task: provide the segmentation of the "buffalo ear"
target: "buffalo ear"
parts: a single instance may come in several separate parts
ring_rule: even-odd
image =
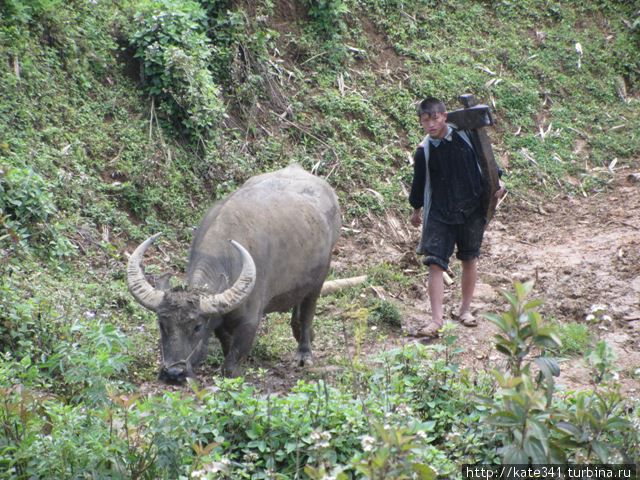
[[[160,290],[165,291],[167,291],[171,289],[171,282],[170,282],[172,275],[170,272],[163,274],[156,279],[155,283],[155,287]]]

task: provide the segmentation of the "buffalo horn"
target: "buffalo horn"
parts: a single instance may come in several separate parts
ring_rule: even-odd
[[[154,311],[158,308],[162,301],[164,296],[164,292],[151,286],[145,277],[141,265],[143,256],[148,247],[163,233],[157,233],[150,237],[137,247],[130,257],[128,263],[127,273],[128,285],[130,291],[138,303],[150,310]]]
[[[202,295],[200,298],[200,308],[203,313],[222,315],[232,310],[242,303],[250,294],[254,286],[256,278],[256,267],[251,255],[244,247],[234,240],[230,240],[231,244],[238,250],[242,257],[242,269],[238,278],[230,288],[221,293],[213,295]]]

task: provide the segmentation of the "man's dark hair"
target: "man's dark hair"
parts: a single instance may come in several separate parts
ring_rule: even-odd
[[[428,97],[421,102],[417,110],[418,117],[424,114],[442,113],[446,112],[446,107],[444,103],[440,100],[436,98],[432,97]]]

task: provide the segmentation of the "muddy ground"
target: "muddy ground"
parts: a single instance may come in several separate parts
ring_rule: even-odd
[[[462,366],[475,370],[504,367],[504,358],[493,349],[493,336],[497,329],[480,315],[484,312],[501,312],[507,308],[501,289],[512,290],[513,281],[536,281],[532,297],[545,300],[539,310],[544,319],[562,323],[575,322],[587,324],[595,339],[605,339],[617,354],[618,377],[624,392],[634,397],[640,393],[640,249],[640,183],[630,179],[631,169],[620,169],[611,179],[604,192],[588,196],[561,196],[545,201],[526,200],[510,194],[500,206],[486,233],[473,309],[480,321],[476,328],[460,327],[455,331],[464,350],[459,359]],[[386,262],[402,266],[405,274],[414,278],[412,286],[394,290],[377,287],[365,292],[393,302],[402,313],[403,329],[386,332],[382,341],[374,336],[362,347],[369,357],[382,350],[418,341],[412,333],[431,317],[427,291],[427,273],[414,252],[419,233],[404,219],[389,215],[372,228],[361,230],[359,225],[345,227],[357,231],[341,239],[333,263],[336,273],[353,271],[355,266]],[[331,342],[316,339],[314,373],[339,375],[341,370],[334,362],[338,350],[354,351],[353,339],[335,331],[341,341]],[[306,374],[289,366],[287,359],[267,365],[267,377],[261,381],[263,388],[270,391],[284,391]],[[589,371],[582,358],[568,357],[561,360],[561,374],[558,383],[565,388],[587,388],[591,383]],[[460,263],[453,259],[451,269],[454,283],[445,290],[445,314],[451,319],[456,314],[460,300],[459,283]],[[587,319],[598,305],[593,322]]]
[[[503,312],[508,306],[500,290],[512,290],[514,281],[536,281],[532,297],[545,301],[539,310],[545,321],[552,320],[558,324],[575,322],[587,324],[595,340],[605,339],[616,352],[619,382],[625,395],[640,397],[640,183],[631,177],[638,169],[620,168],[611,178],[604,192],[587,196],[561,196],[545,201],[520,198],[510,193],[500,206],[486,233],[479,268],[479,278],[472,308],[480,323],[474,328],[459,326],[456,330],[459,345],[464,349],[457,360],[462,366],[475,371],[494,368],[504,368],[504,359],[493,347],[493,336],[498,330],[481,315],[485,312]],[[428,272],[414,252],[419,236],[418,230],[410,226],[408,219],[389,214],[384,219],[344,226],[345,232],[335,251],[333,269],[338,277],[367,270],[367,266],[386,263],[398,266],[411,281],[397,288],[367,287],[362,295],[381,298],[393,302],[402,314],[402,328],[384,329],[384,335],[368,334],[360,345],[363,357],[373,359],[381,351],[420,341],[412,333],[431,318],[427,290]],[[292,366],[295,344],[293,338],[286,340],[290,353],[269,361],[254,352],[247,363],[248,371],[247,379],[266,392],[285,393],[300,379],[326,378],[336,380],[345,369],[345,362],[354,355],[355,341],[348,328],[335,327],[334,332],[318,327],[314,347],[314,366],[305,369]],[[561,374],[557,384],[565,389],[588,388],[591,384],[591,376],[583,358],[575,356],[561,359]],[[453,284],[445,288],[445,315],[451,320],[457,312],[460,299],[459,282],[460,263],[453,258],[450,268]],[[209,364],[202,367],[200,381],[205,384],[218,373],[214,365]],[[141,386],[142,391],[148,393],[175,388],[152,382]],[[275,321],[267,320],[261,325],[258,337],[271,334]],[[318,322],[336,306],[320,307]],[[258,379],[250,369],[265,369]],[[587,320],[596,305],[595,321]],[[282,317],[275,322],[287,323],[286,317]]]

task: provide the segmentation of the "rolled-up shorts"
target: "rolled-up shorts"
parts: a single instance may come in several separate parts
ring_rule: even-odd
[[[437,220],[430,216],[423,241],[425,256],[423,263],[427,265],[436,264],[446,271],[449,265],[449,259],[457,246],[456,256],[459,260],[464,261],[472,260],[479,257],[486,224],[486,220],[481,208],[479,208],[466,218],[464,224],[448,224]]]

